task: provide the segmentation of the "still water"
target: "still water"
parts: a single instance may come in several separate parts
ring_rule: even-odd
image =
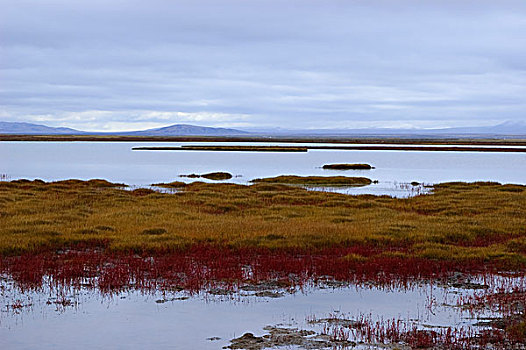
[[[408,196],[412,188],[404,185],[413,181],[426,184],[454,181],[495,181],[503,183],[526,184],[526,153],[510,153],[391,151],[312,150],[306,153],[263,152],[158,151],[131,151],[134,146],[164,146],[177,147],[183,145],[210,145],[210,143],[148,143],[126,142],[0,142],[0,173],[7,179],[38,178],[48,181],[74,178],[83,179],[101,178],[134,186],[147,186],[155,182],[193,181],[179,176],[183,174],[225,171],[235,175],[229,182],[244,184],[255,178],[283,175],[307,175],[328,176],[333,175],[364,176],[380,182],[366,187],[337,190],[349,193],[387,194],[397,196]],[[368,163],[374,166],[373,170],[355,170],[345,171],[323,170],[322,165],[330,163]],[[250,143],[250,145],[281,145],[270,143]],[[213,143],[233,145],[237,143]]]
[[[157,349],[220,349],[229,344],[230,340],[247,332],[260,336],[266,333],[263,327],[272,326],[312,330],[318,333],[322,332],[321,326],[309,324],[308,320],[313,318],[336,317],[355,319],[361,315],[369,315],[374,319],[398,319],[407,320],[419,327],[430,329],[447,326],[458,327],[474,327],[478,320],[455,305],[459,297],[474,294],[472,290],[454,289],[426,284],[404,290],[385,288],[351,286],[340,288],[315,289],[300,291],[277,298],[265,298],[237,294],[219,297],[204,293],[188,297],[163,293],[145,294],[136,291],[124,292],[111,296],[104,296],[95,291],[81,290],[71,290],[65,294],[71,304],[59,307],[53,302],[57,292],[49,289],[38,292],[20,291],[15,288],[7,288],[0,295],[0,300],[6,305],[15,300],[21,300],[26,306],[16,311],[4,306],[0,312],[0,349],[143,349],[153,347]],[[486,317],[495,316],[490,312],[477,314]],[[0,281],[0,285],[9,283]]]

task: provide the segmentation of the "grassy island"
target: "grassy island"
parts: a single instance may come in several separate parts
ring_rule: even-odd
[[[202,174],[198,174],[180,175],[180,177],[193,178],[206,178],[206,179],[219,181],[220,180],[227,180],[232,178],[233,177],[230,173],[222,172],[212,172],[210,173]]]
[[[322,169],[337,170],[367,170],[374,169],[374,167],[368,164],[358,163],[343,163],[339,164],[329,164],[323,165]]]
[[[307,152],[309,148],[305,147],[285,146],[249,146],[251,145],[243,146],[225,146],[213,145],[209,146],[191,145],[184,145],[180,147],[135,147],[131,150],[150,150],[157,151],[161,150],[174,151],[217,151],[252,152]]]
[[[335,176],[328,177],[322,176],[306,176],[285,175],[276,177],[255,179],[250,182],[255,183],[287,184],[293,185],[312,186],[363,186],[370,185],[373,181],[364,177],[357,177]]]

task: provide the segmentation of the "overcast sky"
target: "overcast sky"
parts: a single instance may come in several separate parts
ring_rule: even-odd
[[[308,128],[407,127],[437,127],[496,124],[502,121],[526,121],[526,1],[482,0],[393,1],[353,0],[242,0],[169,0],[127,1],[115,0],[0,0],[0,120],[37,122],[53,126],[66,126],[86,130],[127,130],[187,123],[206,126]]]

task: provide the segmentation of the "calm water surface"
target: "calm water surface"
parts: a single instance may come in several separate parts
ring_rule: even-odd
[[[434,152],[410,151],[370,151],[314,150],[304,153],[232,152],[188,151],[131,151],[134,146],[180,146],[185,144],[206,145],[210,143],[161,143],[109,142],[0,142],[0,173],[11,179],[25,178],[32,179],[39,178],[48,181],[76,178],[81,179],[101,178],[134,186],[147,186],[155,182],[192,181],[178,176],[183,174],[223,171],[231,173],[236,177],[228,181],[244,184],[255,178],[283,175],[315,175],[328,176],[332,175],[365,176],[380,182],[366,187],[338,190],[350,193],[386,194],[404,196],[410,191],[402,185],[414,181],[429,184],[451,181],[495,181],[503,183],[526,184],[526,153]],[[333,171],[320,169],[327,163],[369,163],[377,168],[372,170]],[[251,145],[277,145],[269,143],[251,143]],[[237,143],[223,143],[233,145]]]
[[[144,349],[153,346],[157,349],[219,349],[228,344],[230,340],[247,332],[260,336],[266,333],[263,329],[267,325],[305,329],[321,332],[321,326],[307,323],[308,318],[324,318],[334,315],[355,319],[360,315],[370,315],[374,318],[412,320],[418,327],[465,326],[469,327],[478,321],[450,306],[455,303],[459,294],[468,295],[474,292],[466,290],[453,290],[430,285],[423,285],[404,291],[371,287],[352,287],[333,289],[315,289],[305,293],[297,292],[277,299],[249,296],[215,297],[204,293],[186,299],[158,303],[159,298],[171,298],[170,294],[142,294],[138,292],[124,292],[109,298],[92,291],[80,290],[66,295],[74,303],[70,306],[60,307],[46,301],[53,300],[54,291],[36,293],[11,291],[0,296],[5,305],[17,298],[32,305],[15,312],[4,307],[0,313],[0,349],[123,349]]]

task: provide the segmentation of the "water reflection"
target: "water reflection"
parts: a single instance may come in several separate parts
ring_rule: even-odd
[[[501,293],[519,287],[524,288],[523,278],[489,277],[471,280],[471,288],[424,282],[405,288],[347,284],[317,284],[284,291],[280,297],[262,296],[249,288],[240,288],[224,293],[202,291],[196,294],[188,294],[183,291],[143,292],[131,289],[107,295],[82,286],[76,288],[50,284],[38,290],[24,290],[17,288],[6,275],[0,282],[0,299],[3,307],[0,313],[0,347],[7,349],[37,348],[42,349],[71,348],[81,349],[96,348],[123,348],[139,349],[145,347],[218,349],[229,344],[230,340],[250,331],[260,337],[274,327],[306,330],[321,334],[336,325],[331,319],[376,322],[394,319],[425,330],[439,330],[452,326],[476,332],[489,328],[479,323],[480,319],[492,319],[503,314],[495,310],[485,309],[474,312],[458,303],[481,294],[481,289],[473,289],[478,285],[487,285],[483,292],[487,294],[497,290]]]

